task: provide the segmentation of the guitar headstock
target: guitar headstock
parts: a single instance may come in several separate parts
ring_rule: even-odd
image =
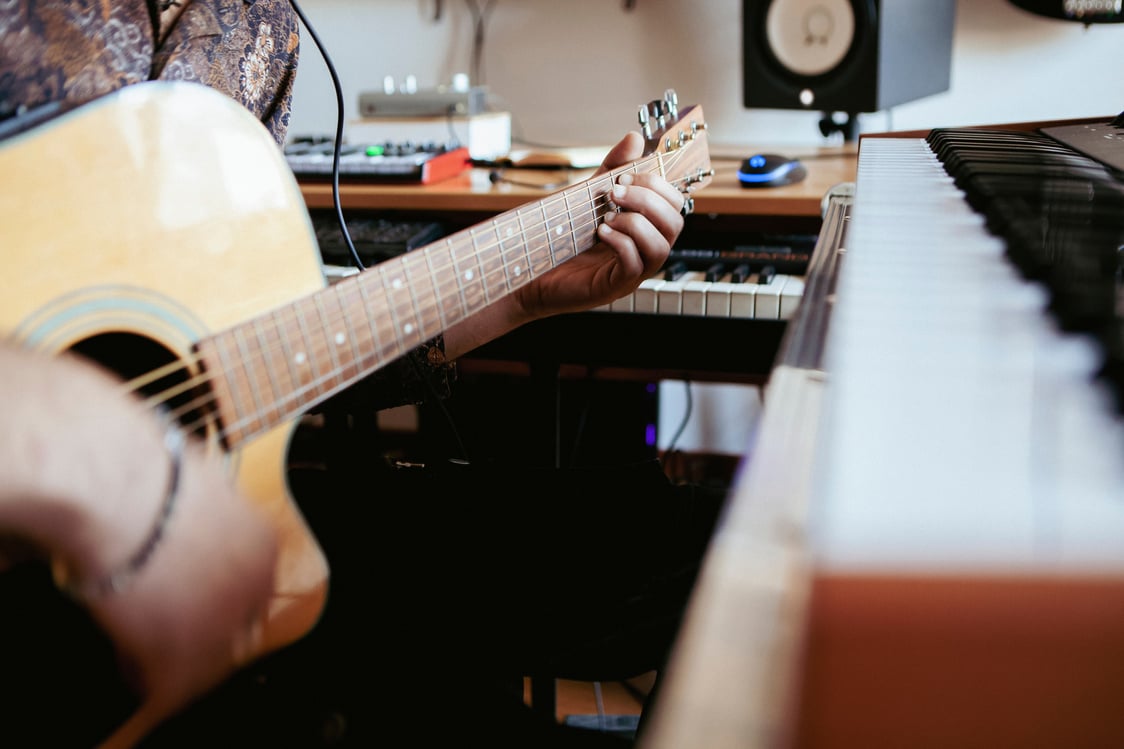
[[[677,95],[674,90],[668,88],[662,99],[654,100],[639,108],[638,118],[645,141],[645,155],[658,155],[664,168],[664,177],[688,197],[684,212],[689,212],[694,207],[690,192],[706,186],[715,174],[710,162],[706,133],[707,126],[700,106],[692,105],[680,110]]]

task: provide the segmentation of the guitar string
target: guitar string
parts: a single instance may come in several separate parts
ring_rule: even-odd
[[[288,399],[298,403],[303,402],[302,394],[310,390],[319,390],[325,383],[329,383],[338,378],[351,367],[342,368],[336,367],[317,377],[299,389],[291,390]],[[287,400],[281,400],[270,409],[262,410],[246,415],[235,424],[228,425],[222,435],[227,435],[232,432],[241,432],[245,425],[261,420],[268,411],[277,411],[281,413],[289,412]],[[176,409],[175,417],[179,418],[191,411],[208,406],[214,398],[214,391],[208,391],[202,399],[198,398],[191,402],[183,405]],[[209,379],[213,379],[214,375],[194,377],[190,382],[163,393],[160,399],[165,400],[169,397],[173,397],[176,391],[182,392],[204,383]],[[214,421],[218,417],[208,410],[207,416],[187,426],[191,429],[197,429]],[[602,179],[611,180],[628,171],[635,171],[637,165],[633,165],[604,175]],[[411,297],[405,304],[400,304],[399,309],[404,307],[408,310],[417,306],[417,300]],[[424,314],[433,312],[437,309],[435,305],[427,305],[424,309],[418,310]],[[317,357],[322,357],[325,351],[331,352],[330,346],[314,352]],[[592,210],[600,210],[612,201],[603,201],[601,205],[594,205]],[[340,390],[350,383],[341,380],[337,385]],[[257,432],[253,432],[243,435],[243,440],[248,439]],[[258,348],[263,357],[270,352]],[[173,370],[181,370],[184,366],[173,366]],[[496,245],[490,245],[483,249],[487,250],[493,249]],[[338,320],[347,320],[346,316],[341,314]],[[598,195],[598,199],[603,198],[608,192]],[[360,376],[360,369],[356,366],[356,375]],[[251,389],[251,395],[256,397],[256,392]],[[277,332],[278,327],[274,326],[272,332]],[[583,186],[590,189],[589,182]],[[322,343],[325,339],[317,339]],[[259,338],[262,332],[259,328]],[[200,360],[196,357],[197,365]],[[542,226],[549,225],[544,222]],[[284,344],[283,337],[280,342]],[[478,250],[477,255],[482,254]],[[674,182],[684,181],[681,179]],[[561,197],[566,198],[564,193]]]
[[[303,392],[319,390],[325,383],[330,383],[351,369],[356,369],[356,376],[365,376],[374,370],[357,366],[368,357],[355,357],[347,367],[333,367],[299,388],[290,390],[288,395],[270,408],[243,416],[238,423],[225,426],[219,436],[224,437],[234,432],[241,432],[245,425],[261,420],[268,412],[288,413],[291,407],[290,400],[301,404]],[[219,415],[209,408],[217,399],[213,390],[207,389],[203,395],[177,407],[172,414],[177,420],[196,410],[205,409],[203,415],[184,427],[189,431],[201,429],[217,421]],[[642,159],[630,165],[566,189],[538,204],[544,209],[551,203],[568,203],[568,197],[583,190],[592,194],[594,184],[611,183],[622,174],[638,171],[646,161]],[[134,391],[170,375],[201,364],[201,357],[195,353],[187,358],[157,369],[128,383],[127,387]],[[219,374],[206,372],[190,377],[185,381],[150,397],[147,402],[153,407],[162,406],[172,399],[213,380]],[[420,310],[417,299],[412,295],[397,305],[398,310],[408,312],[407,317],[412,319],[415,312],[419,313],[418,320],[433,319],[427,315],[436,314],[437,318],[442,318],[439,303],[444,296],[438,292],[422,301]],[[606,189],[587,202],[594,218],[579,225],[571,224],[572,235],[598,224],[609,210],[611,204],[610,191]],[[457,233],[436,244],[452,246],[457,237],[470,240],[474,249],[467,259],[475,258],[478,263],[481,256],[498,248],[502,251],[504,239],[478,246],[473,232],[479,230],[478,225]],[[530,230],[545,229],[534,237],[529,237],[527,228],[520,232],[524,239],[520,247],[529,261],[531,240],[547,239],[547,251],[552,251],[549,247],[549,218],[531,223]],[[518,214],[521,209],[515,209],[492,219],[492,223],[498,237],[498,226],[506,221],[515,221],[524,226],[522,219]],[[259,316],[258,321],[268,316],[270,326],[256,329],[259,338],[270,333],[279,334],[281,327],[274,314]],[[266,360],[285,344],[283,336],[280,343],[257,348],[254,357]],[[663,165],[673,165],[683,157],[685,148],[661,156]],[[336,323],[350,325],[349,317],[342,312],[325,321],[328,327]],[[323,354],[333,352],[330,344],[312,352],[312,356],[323,362]],[[508,281],[508,290],[499,296],[506,296],[535,278],[527,274],[526,279],[513,288]],[[372,353],[377,359],[375,369],[391,359],[379,356],[377,347]],[[509,273],[506,265],[502,264],[490,280],[494,282],[499,275]],[[689,187],[693,178],[689,175],[673,180],[672,184],[686,183]],[[434,268],[431,272],[453,269],[454,263]],[[661,163],[660,154],[647,159],[649,163]],[[487,288],[488,280],[486,271],[480,282]],[[327,337],[317,337],[316,343],[326,343]],[[391,335],[399,342],[401,330]],[[243,437],[247,440],[257,432],[250,432]],[[351,382],[340,382],[340,389]],[[575,254],[582,252],[575,246]],[[658,167],[649,172],[659,172]]]
[[[467,259],[477,258],[498,247],[502,248],[504,240],[502,237],[495,243],[479,245],[472,233],[479,230],[479,226],[475,226],[429,245],[435,249],[438,244],[451,245],[458,237],[462,239],[470,238],[474,248],[474,255],[470,255]],[[590,184],[594,181],[601,182],[610,180],[629,171],[635,171],[636,167],[637,163],[614,171],[571,187],[548,199],[554,202],[561,201],[565,202],[567,194],[583,189],[590,190]],[[162,378],[182,368],[178,363],[172,363],[166,367],[159,369],[137,378],[130,383],[135,390]],[[523,218],[516,215],[527,208],[522,207],[497,216],[492,220],[492,224],[501,224],[505,219],[510,222],[516,222],[524,226]],[[605,214],[599,212],[611,200],[598,204],[598,200],[608,194],[608,190],[598,195],[589,209],[597,215],[594,223]],[[530,240],[538,240],[546,238],[549,245],[549,235],[544,233],[531,237],[525,228],[520,232],[527,237],[528,241],[523,242],[521,247],[531,243]],[[449,270],[454,265],[450,264],[445,266],[437,266],[432,269],[431,273]],[[532,230],[550,225],[546,221],[531,225]],[[588,224],[573,226],[572,231],[585,230]],[[495,279],[490,279],[486,277],[479,283],[486,285]],[[498,270],[496,275],[508,272],[505,266]],[[684,181],[689,178],[682,178],[672,181],[672,184]],[[341,315],[338,320],[347,320],[346,316]],[[668,159],[672,161],[676,160],[680,154],[676,153],[676,159]],[[199,364],[198,359],[191,363]],[[545,201],[538,205],[546,205]]]
[[[345,369],[334,367],[316,377],[306,384],[290,391],[289,398],[296,402],[301,402],[303,393],[319,390],[325,383],[330,383],[343,373]],[[163,401],[181,394],[203,383],[212,377],[199,375],[159,394],[159,399]],[[397,312],[399,316],[406,315],[412,318],[417,300],[412,295],[407,299],[400,299],[388,305],[388,310],[393,315]],[[178,419],[188,412],[207,406],[212,395],[208,394],[182,405],[171,414]],[[437,301],[443,298],[440,287],[434,296],[427,296],[418,312],[421,320],[438,311]],[[388,338],[391,344],[400,345],[401,337],[400,332],[383,330],[383,335],[372,334],[371,340]],[[332,350],[329,345],[313,346],[310,356],[313,361],[323,361],[325,353]],[[470,261],[503,244],[492,244],[480,245],[473,243],[478,249],[465,260]],[[349,324],[348,316],[342,314],[326,319],[320,316],[328,329],[335,323]],[[489,278],[486,272],[478,284],[485,286],[499,278],[499,274],[507,273],[502,266]],[[229,426],[229,430],[237,431],[246,422],[251,422],[260,417],[260,414],[251,413],[240,422]],[[282,326],[274,322],[268,329],[259,328],[258,333],[259,337],[266,336],[270,333],[276,333]],[[258,349],[264,360],[277,351],[277,345]],[[306,343],[323,344],[326,338],[303,336]],[[171,372],[164,370],[155,370],[147,379],[158,379]],[[547,233],[532,237],[525,231],[528,243],[548,237]],[[591,210],[598,211],[607,206],[607,201],[603,201],[600,205],[594,205]],[[183,369],[182,365],[175,363],[169,366],[169,370],[176,371]],[[190,428],[197,428],[211,419],[204,419],[193,424]],[[282,400],[276,407],[282,409],[290,404]],[[454,294],[461,288],[459,284],[454,286]],[[586,227],[575,226],[573,231],[578,231]],[[450,264],[436,270],[453,268]],[[197,365],[200,361],[196,356],[194,361]],[[516,290],[517,286],[509,289],[508,292]],[[448,238],[446,243],[437,244],[451,243],[452,238]],[[376,357],[381,359],[390,357]]]
[[[319,390],[325,383],[329,383],[338,378],[351,367],[345,368],[336,367],[317,377],[311,382],[296,390],[291,390],[288,398],[297,403],[304,401],[300,396],[305,392],[309,390]],[[198,398],[191,402],[183,405],[178,408],[174,414],[178,418],[194,410],[207,406],[214,395],[213,392],[208,392],[202,399]],[[243,417],[238,423],[229,425],[223,434],[228,434],[232,431],[236,431],[240,432],[246,424],[251,424],[262,419],[266,412],[260,409],[256,412]],[[170,397],[174,397],[177,391],[182,392],[199,385],[214,376],[210,375],[205,377],[201,376],[197,376],[188,382],[176,388],[171,389],[160,396],[161,400],[166,400]],[[188,425],[189,429],[197,429],[217,418],[208,411],[206,417],[190,425]],[[612,172],[604,176],[602,179],[611,180],[623,173],[636,170],[636,164],[623,169]],[[268,410],[281,412],[286,413],[289,405],[285,400],[281,400]],[[437,307],[432,304],[427,304],[423,309],[417,310],[423,315],[437,311]],[[412,296],[408,303],[398,306],[408,308],[417,307],[417,300]],[[599,205],[594,205],[592,210],[596,212],[604,208],[610,201],[604,201]],[[325,351],[331,352],[331,346],[314,352],[314,356],[321,357]],[[502,246],[502,244],[485,246],[484,250],[490,250],[497,246]],[[349,383],[341,380],[338,384],[338,388],[342,388]],[[258,350],[261,354],[263,358],[270,353],[259,348]],[[356,365],[356,376],[360,376],[361,369]],[[592,190],[590,183],[586,183],[584,187],[588,190]],[[604,197],[607,193],[607,191],[598,195],[598,200]],[[566,191],[559,197],[566,200],[566,193],[571,191]],[[346,316],[341,314],[338,320],[347,320]],[[246,440],[256,432],[242,436]],[[251,389],[251,396],[255,396],[254,399],[256,402],[256,392]],[[261,336],[263,332],[259,325],[258,335]],[[586,227],[572,227],[572,231]],[[182,366],[174,367],[175,371],[183,368]],[[277,326],[274,326],[272,332],[277,332]],[[548,224],[544,222],[541,226],[547,226]],[[605,214],[601,213],[598,217],[599,218]],[[284,338],[280,340],[284,345]],[[317,341],[323,343],[322,338]],[[477,255],[482,254],[478,250]],[[465,233],[470,234],[471,230]],[[507,272],[502,269],[500,272]],[[578,186],[579,190],[583,186]],[[499,219],[495,220],[498,224]],[[198,363],[198,357],[195,362]]]

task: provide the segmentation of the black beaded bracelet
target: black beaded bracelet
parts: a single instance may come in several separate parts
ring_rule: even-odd
[[[76,599],[91,598],[122,591],[148,562],[163,537],[178,496],[186,438],[176,423],[171,422],[164,435],[164,444],[170,459],[170,473],[168,485],[161,508],[145,540],[129,559],[105,576],[94,580],[72,579],[68,571],[59,564],[54,565],[53,571],[56,583],[61,590]]]

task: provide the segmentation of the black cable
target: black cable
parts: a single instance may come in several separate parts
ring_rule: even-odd
[[[448,424],[453,437],[459,449],[461,458],[466,462],[471,462],[469,454],[464,444],[454,419],[441,396],[427,374],[413,356],[406,356],[407,360],[411,363],[417,376],[421,379],[430,395],[430,402],[436,403]]]
[[[665,463],[668,456],[674,455],[675,446],[685,430],[693,410],[693,405],[691,383],[689,380],[685,380],[686,404],[684,414],[678,427],[668,444],[665,454]]]
[[[290,0],[291,5],[315,43],[324,61],[332,80],[337,103],[337,120],[333,151],[332,185],[333,191],[333,202],[338,222],[346,245],[356,267],[361,270],[366,269],[355,247],[347,227],[341,204],[339,186],[340,173],[339,166],[343,136],[344,118],[344,106],[342,88],[337,72],[316,32],[295,0]]]

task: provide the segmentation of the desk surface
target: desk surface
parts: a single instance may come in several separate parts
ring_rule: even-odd
[[[696,195],[696,213],[753,216],[820,216],[822,197],[836,184],[855,180],[857,157],[855,147],[845,146],[841,148],[808,149],[796,155],[804,159],[809,177],[797,184],[783,187],[746,189],[737,183],[736,172],[742,160],[712,154],[712,164],[716,172],[711,184]],[[473,212],[499,214],[562,188],[540,189],[504,183],[492,184],[488,169],[471,169],[455,177],[430,185],[374,184],[346,182],[340,186],[341,200],[345,209]],[[326,182],[301,181],[301,189],[308,208],[328,208],[333,206],[331,184]],[[520,169],[508,171],[513,178],[530,182],[554,183],[564,172]],[[592,170],[574,170],[569,184],[576,184],[592,175]]]

